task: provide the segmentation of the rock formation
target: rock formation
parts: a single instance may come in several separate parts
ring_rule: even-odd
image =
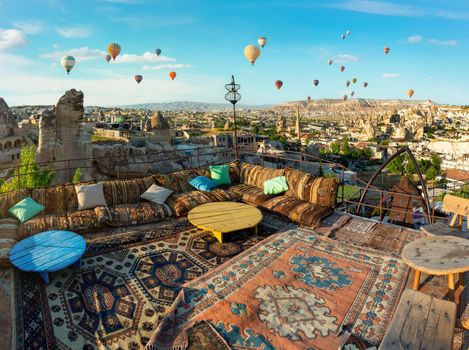
[[[73,89],[66,92],[59,100],[54,109],[45,110],[42,114],[39,123],[38,147],[36,153],[36,161],[40,163],[47,162],[52,162],[49,167],[56,170],[56,183],[59,184],[70,182],[77,168],[81,168],[82,179],[89,179],[91,174],[91,164],[92,150],[91,135],[88,129],[82,124],[84,111],[83,102],[84,96],[82,92]],[[80,162],[76,159],[87,159]],[[68,170],[58,170],[66,168]]]

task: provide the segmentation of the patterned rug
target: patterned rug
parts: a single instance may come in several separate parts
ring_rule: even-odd
[[[382,338],[405,285],[409,269],[397,259],[378,255],[375,251],[354,247],[316,235],[307,231],[288,230],[268,238],[260,244],[200,278],[186,284],[171,309],[160,324],[148,345],[148,349],[162,349],[183,348],[188,345],[187,331],[195,322],[206,321],[235,349],[336,349],[343,344],[340,334],[347,329],[355,339],[363,339],[372,344],[378,344]]]
[[[285,227],[286,222],[266,214],[256,237],[251,229],[227,236],[231,239],[223,244],[218,243],[209,232],[194,228],[186,219],[176,219],[162,223],[129,228],[120,228],[87,236],[89,244],[80,269],[71,268],[52,274],[50,284],[46,286],[36,274],[20,273],[15,285],[18,338],[18,349],[125,349],[134,350],[143,348],[155,330],[158,323],[179,293],[183,284],[202,275],[260,241],[267,236]]]

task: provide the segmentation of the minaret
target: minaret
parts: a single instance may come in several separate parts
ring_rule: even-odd
[[[296,116],[296,120],[295,131],[297,135],[298,140],[300,140],[301,129],[300,126],[300,121],[299,106],[297,106]]]

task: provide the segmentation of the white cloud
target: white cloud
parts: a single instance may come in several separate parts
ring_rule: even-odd
[[[66,38],[81,38],[88,37],[92,34],[91,33],[90,29],[83,27],[78,26],[75,26],[71,27],[57,27],[55,28],[57,32],[58,33],[62,36]]]
[[[44,27],[42,22],[38,20],[31,20],[29,21],[18,21],[14,22],[14,26],[22,31],[27,34],[37,34],[43,31]]]
[[[71,55],[75,57],[75,59],[83,61],[88,60],[98,59],[102,58],[106,56],[106,52],[98,49],[94,49],[87,47],[83,47],[79,48],[75,48],[70,50],[56,51],[47,53],[40,55],[41,58],[45,58],[53,60],[60,60],[60,58],[66,55]]]
[[[3,67],[12,66],[20,66],[33,64],[34,62],[24,56],[18,55],[8,54],[4,54],[0,53],[0,65],[5,66]]]
[[[400,74],[396,73],[384,73],[382,76],[382,78],[396,78],[401,76]]]
[[[338,54],[333,60],[338,63],[345,63],[356,62],[360,59],[357,56],[348,54]]]
[[[141,68],[144,70],[154,70],[173,69],[192,68],[193,66],[189,64],[160,64],[162,65],[157,65],[153,66],[145,65]]]
[[[27,45],[29,42],[23,32],[17,29],[0,29],[0,50],[10,49],[12,48],[21,47]]]
[[[410,43],[418,43],[422,42],[423,39],[422,36],[418,35],[412,35],[407,38],[407,41]]]
[[[451,40],[446,40],[432,39],[428,39],[428,43],[435,45],[450,46],[456,46],[458,45],[458,41],[453,39]]]
[[[145,53],[141,55],[131,54],[126,54],[120,55],[116,58],[115,63],[153,63],[168,62],[172,62],[176,61],[176,59],[171,57],[163,56],[157,56],[155,53],[147,51]]]
[[[58,44],[54,44],[53,43],[52,48],[57,49],[61,46]]]

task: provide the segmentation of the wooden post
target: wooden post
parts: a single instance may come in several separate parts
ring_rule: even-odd
[[[344,202],[345,190],[344,191],[345,183],[345,172],[343,164],[342,167],[342,188],[341,193],[342,199],[342,203]]]
[[[380,205],[379,203],[380,207],[379,209],[380,215],[380,223],[382,223],[383,207],[383,193],[381,189],[380,194]]]
[[[420,283],[420,279],[421,273],[419,270],[414,270],[414,278],[412,288],[417,291],[418,291]]]
[[[448,293],[450,302],[455,300],[455,289],[454,274],[452,273],[451,272],[448,276],[448,284],[449,291]]]

